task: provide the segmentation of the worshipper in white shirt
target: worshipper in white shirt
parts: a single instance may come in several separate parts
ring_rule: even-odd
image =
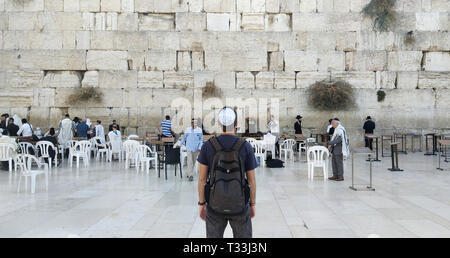
[[[28,123],[26,119],[22,119],[22,125],[17,133],[18,136],[29,137],[31,137],[33,133],[32,128],[32,126]]]
[[[117,125],[113,125],[112,128],[112,132],[111,130],[108,134],[109,141],[111,145],[113,154],[118,154],[121,150],[122,149],[121,144],[122,138],[121,133],[118,129],[118,127]]]
[[[13,159],[14,161],[17,154],[18,144],[16,143],[16,139],[9,136],[9,133],[7,129],[4,129],[0,138],[0,143],[5,143],[11,145],[14,149],[14,153],[12,153]],[[4,170],[9,170],[9,162],[7,161],[2,161],[4,162],[0,162],[0,168]]]
[[[280,133],[280,128],[279,121],[275,119],[274,115],[271,115],[270,118],[271,119],[268,124],[268,130],[272,135],[276,136],[275,153],[275,155],[279,155],[279,142],[278,144]]]
[[[96,137],[100,137],[101,138],[101,142],[102,144],[105,143],[105,135],[103,126],[101,125],[101,121],[99,120],[97,120],[97,125],[95,127],[95,135]]]
[[[68,142],[73,139],[73,137],[75,130],[75,126],[74,122],[70,119],[70,115],[66,114],[64,119],[60,121],[59,126],[58,139],[58,143],[63,146],[66,146],[67,142]]]

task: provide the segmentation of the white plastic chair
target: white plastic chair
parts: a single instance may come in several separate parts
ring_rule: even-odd
[[[280,157],[282,156],[282,152],[284,152],[285,160],[286,161],[287,161],[288,155],[291,160],[294,161],[294,147],[296,143],[296,141],[292,139],[285,139],[281,145],[280,143]]]
[[[35,154],[36,152],[36,150],[34,145],[28,142],[19,142],[18,144],[20,151],[21,154],[30,154],[31,156],[30,149],[31,148],[34,152]]]
[[[324,182],[328,177],[328,162],[329,152],[327,148],[323,146],[314,146],[309,148],[308,147],[307,156],[308,173],[308,177],[312,182],[314,178],[314,168],[318,167],[322,167],[323,171]]]
[[[113,162],[112,161],[113,154],[118,154],[119,156],[119,162],[121,162],[123,158],[122,157],[123,151],[122,140],[119,138],[118,137],[110,139],[108,147],[109,147],[109,162]]]
[[[245,139],[250,145],[256,141],[256,139],[254,138],[247,138]]]
[[[127,138],[127,140],[136,139],[134,138],[139,138],[139,136],[137,135],[129,135]]]
[[[55,154],[54,162],[55,164],[55,168],[57,165],[57,158],[58,150],[54,145],[54,144],[48,141],[40,141],[36,143],[36,151],[40,151],[39,160],[41,163],[44,158],[47,158],[49,162],[49,166],[51,169],[52,165],[52,159],[50,156],[49,151],[51,147],[54,150]]]
[[[184,167],[185,163],[186,165],[187,159],[187,150],[186,145],[185,147],[184,145],[180,147],[180,158],[181,166]],[[175,146],[174,147],[175,149]]]
[[[25,177],[25,188],[27,188],[27,178],[31,176],[31,193],[35,194],[36,178],[37,176],[43,174],[45,175],[46,185],[46,189],[48,192],[48,173],[49,169],[48,164],[44,163],[41,163],[35,156],[27,154],[20,154],[17,158],[19,165],[21,168],[20,178],[19,179],[17,191],[18,192],[20,191],[21,181],[22,177]],[[37,164],[39,169],[37,170],[33,170],[32,167],[34,161]],[[41,167],[45,167],[42,170]]]
[[[273,160],[275,157],[275,152],[276,136],[269,133],[265,135],[264,134],[263,141],[263,148],[267,151],[271,151]]]
[[[58,150],[60,154],[61,152],[61,157],[62,161],[64,160],[65,152],[66,149],[70,149],[69,150],[78,142],[74,140],[71,140],[67,141],[64,145],[60,144],[58,146]]]
[[[256,160],[259,156],[260,160],[261,166],[265,167],[266,151],[263,147],[264,143],[262,141],[258,141],[258,140],[251,143],[251,145],[254,149],[255,156]]]
[[[69,157],[69,163],[70,167],[72,167],[73,159],[75,156],[77,159],[77,168],[79,168],[79,161],[82,157],[85,167],[88,167],[89,163],[89,158],[91,147],[91,142],[86,140],[85,140],[77,142],[74,146],[75,147],[70,148]]]
[[[12,172],[12,164],[14,158],[15,160],[16,151],[13,145],[6,143],[0,143],[0,161],[8,161],[9,165],[9,172]]]
[[[90,140],[91,142],[91,151],[94,151],[94,155],[96,158],[96,160],[101,160],[105,159],[106,162],[110,157],[109,151],[110,149],[107,143],[103,143],[103,137],[94,137]]]
[[[138,169],[139,155],[138,156],[139,147],[140,145],[138,141],[132,140],[128,140],[123,143],[123,149],[125,153],[125,168],[128,168],[134,163],[136,167],[136,169]]]
[[[147,173],[148,175],[150,168],[150,163],[152,160],[155,164],[155,169],[157,169],[158,165],[158,158],[157,156],[158,154],[152,150],[151,149],[151,148],[145,145],[139,145],[138,150],[138,156],[139,154],[138,160],[143,171],[144,169],[144,164]]]

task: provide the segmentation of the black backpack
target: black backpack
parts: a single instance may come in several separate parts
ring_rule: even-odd
[[[266,166],[270,168],[283,168],[284,166],[284,162],[282,160],[276,159],[271,159],[273,158],[269,155],[267,159],[266,160]]]
[[[240,149],[245,144],[245,140],[238,138],[231,150],[225,150],[219,142],[217,138],[214,137],[209,140],[216,152],[213,159],[213,163],[209,171],[207,183],[205,185],[205,199],[208,205],[208,209],[213,212],[221,215],[230,216],[243,214],[246,210],[250,195],[250,190],[248,182],[246,178],[244,162],[240,155]]]

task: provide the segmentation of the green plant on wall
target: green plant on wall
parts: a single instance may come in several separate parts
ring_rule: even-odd
[[[362,14],[372,19],[374,24],[374,29],[380,31],[390,31],[395,23],[396,15],[394,8],[397,0],[371,0],[362,10]]]
[[[412,31],[408,31],[410,32],[407,32],[404,39],[404,43],[407,45],[411,45],[415,43],[415,41],[414,32]]]
[[[378,102],[380,102],[384,101],[386,94],[383,90],[378,90],[377,93],[377,98]]]
[[[308,88],[308,104],[316,109],[321,110],[346,110],[351,108],[355,106],[353,91],[354,91],[353,86],[348,83],[344,81],[320,81],[315,83]]]
[[[103,97],[103,93],[100,92],[97,88],[91,87],[84,87],[77,89],[74,93],[70,94],[67,98],[67,104],[71,105],[84,104],[88,102],[101,102]]]

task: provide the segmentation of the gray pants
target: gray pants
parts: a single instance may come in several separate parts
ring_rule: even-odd
[[[252,238],[252,225],[250,215],[250,208],[247,208],[247,210],[244,214],[236,216],[225,216],[213,213],[207,209],[206,214],[206,232],[207,238],[223,238],[224,232],[229,221],[233,232],[233,238]]]
[[[187,169],[186,171],[187,177],[192,176],[193,176],[195,171],[194,170],[197,158],[198,158],[199,152],[192,152],[188,151],[187,154]]]
[[[339,155],[332,154],[332,164],[333,176],[337,178],[343,178],[344,173],[343,154],[337,154]]]

